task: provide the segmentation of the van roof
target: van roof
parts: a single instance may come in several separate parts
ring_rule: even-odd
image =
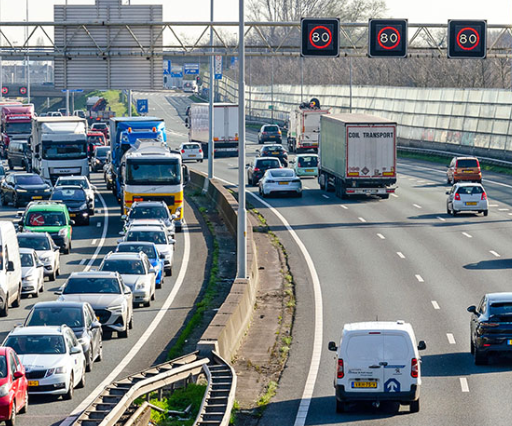
[[[344,328],[344,332],[376,331],[403,331],[409,333],[413,332],[411,324],[400,320],[395,321],[378,321],[362,322],[345,324]]]

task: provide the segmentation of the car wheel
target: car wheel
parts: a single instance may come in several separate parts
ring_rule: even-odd
[[[133,313],[132,311],[132,315],[131,317],[128,325],[129,329],[133,329]]]
[[[486,365],[487,363],[487,359],[485,355],[475,347],[474,350],[474,361],[475,365]]]
[[[60,276],[61,272],[60,267],[60,261],[59,263],[56,267],[56,276]]]
[[[44,275],[43,277],[39,291],[41,293],[45,292],[44,291]]]
[[[297,192],[297,197],[300,198],[302,198],[303,194],[304,193],[300,192],[298,194]]]
[[[154,301],[156,297],[155,296],[155,292],[153,292],[151,296],[151,301]]]
[[[0,317],[6,317],[8,316],[9,306],[8,299],[9,301],[9,296],[10,295],[6,294],[6,297],[4,305],[0,311]]]
[[[415,413],[419,412],[420,408],[420,401],[419,399],[415,401],[412,401],[410,404],[410,411],[411,413]]]
[[[118,336],[121,338],[128,338],[129,336],[129,326],[127,325],[124,331],[120,331],[118,332]]]
[[[16,299],[13,303],[12,306],[16,308],[20,306],[21,302],[21,285],[18,290],[18,294]]]
[[[172,276],[172,267],[170,268],[165,270],[165,275],[168,276]]]
[[[6,206],[7,204],[6,198],[4,192],[0,192],[0,203],[2,206]]]
[[[150,307],[151,305],[151,301],[147,301],[149,302],[144,302],[143,305],[143,307]]]
[[[24,404],[22,408],[21,408],[19,412],[22,414],[26,414],[28,412],[29,406],[29,404],[28,389],[25,393],[24,400]]]
[[[471,338],[470,341],[470,352],[473,356],[474,355],[475,347],[473,342]]]
[[[39,297],[40,289],[38,288],[32,295],[33,298],[37,298]]]
[[[453,216],[456,216],[457,212],[452,206],[452,211],[451,212]]]
[[[14,207],[16,208],[20,207],[20,204],[19,199],[17,193],[14,193],[12,200],[13,204]]]
[[[82,376],[80,381],[77,386],[79,388],[84,388],[86,385],[86,363],[84,362],[82,373]]]
[[[101,342],[100,346],[97,358],[96,357],[96,362],[101,362],[103,359],[103,349],[102,344]]]
[[[5,421],[5,425],[8,426],[15,426],[16,422],[16,406],[15,402],[13,402],[12,407],[12,411],[10,419],[6,420]]]
[[[90,347],[88,353],[88,355],[86,361],[86,366],[85,368],[86,372],[91,372],[92,370],[92,365],[94,361],[93,359],[92,348],[93,347]]]
[[[341,413],[345,412],[346,407],[346,403],[344,401],[340,401],[336,399],[336,411],[337,413]]]
[[[8,164],[9,170],[14,170],[13,164],[12,164],[11,160],[8,160]]]
[[[66,400],[72,400],[74,392],[74,381],[73,374],[71,374],[68,392],[67,393],[63,395],[63,399]]]
[[[446,208],[447,214],[451,214],[451,212],[448,205],[447,206]]]
[[[488,216],[488,210],[484,210],[483,213],[484,216]]]
[[[48,278],[50,279],[48,280],[52,282],[55,281],[56,277],[56,271],[54,270],[55,271],[51,274],[50,274]]]
[[[90,224],[90,219],[88,216],[87,219],[85,219],[83,224],[86,226],[89,226]]]

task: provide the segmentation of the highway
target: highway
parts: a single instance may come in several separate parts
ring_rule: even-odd
[[[505,403],[511,397],[508,385],[512,377],[510,360],[492,359],[489,366],[475,367],[469,351],[469,317],[466,307],[479,302],[485,292],[509,291],[508,281],[512,258],[509,239],[512,234],[512,178],[485,171],[484,182],[490,201],[490,216],[463,214],[453,217],[446,214],[446,179],[442,165],[409,160],[398,160],[398,192],[388,200],[364,198],[342,200],[319,189],[316,179],[303,180],[304,194],[302,199],[290,198],[258,199],[256,188],[249,188],[248,201],[261,211],[288,250],[297,293],[297,309],[290,357],[276,397],[272,401],[259,425],[329,425],[370,422],[376,425],[416,425],[509,424],[512,408]],[[335,414],[334,381],[334,353],[327,350],[328,340],[339,341],[344,322],[375,320],[405,320],[413,325],[417,339],[427,341],[427,350],[422,353],[421,411],[417,414],[408,414],[408,407],[401,407],[399,414],[390,403],[374,409],[366,405],[353,405],[345,415]],[[183,95],[145,93],[136,96],[149,99],[150,114],[165,117],[172,148],[187,140],[181,117],[189,100]],[[237,182],[237,158],[215,160],[215,176],[233,184]],[[308,415],[303,419],[296,416],[307,383],[312,392],[310,403],[302,401]],[[247,158],[255,155],[255,133],[248,132]],[[319,357],[317,371],[309,371],[315,348]],[[289,224],[303,245],[302,250],[281,219]],[[189,164],[191,168],[207,171],[207,161],[199,164]],[[313,336],[321,336],[321,349],[313,347]],[[313,274],[318,275],[321,291],[315,292]],[[322,316],[315,321],[315,303],[321,308]],[[313,262],[313,273],[305,261],[305,251]]]
[[[119,339],[114,332],[112,339],[104,340],[104,359],[94,364],[92,372],[86,374],[87,383],[85,389],[76,389],[73,401],[64,401],[55,397],[45,397],[31,396],[28,414],[17,416],[17,425],[22,426],[35,425],[40,426],[57,425],[78,409],[83,409],[92,396],[113,380],[144,369],[157,362],[164,362],[166,349],[177,335],[196,299],[203,283],[207,252],[206,244],[200,227],[191,208],[186,205],[187,225],[185,232],[176,234],[177,243],[174,260],[173,277],[166,277],[162,289],[157,290],[156,299],[149,308],[134,308],[134,327],[130,332],[129,339]],[[30,298],[22,299],[21,308],[10,308],[8,317],[0,320],[0,337],[2,341],[9,331],[16,325],[22,323],[34,303],[58,298],[53,292],[60,287],[71,272],[85,269],[98,267],[103,255],[115,248],[121,227],[120,209],[111,192],[106,190],[102,174],[92,173],[91,180],[98,188],[99,195],[96,204],[96,214],[92,217],[90,226],[74,226],[73,231],[73,247],[70,255],[61,255],[61,276],[54,282],[45,281],[45,290],[38,299]],[[10,207],[1,207],[0,220],[11,220],[15,218],[16,209]],[[159,323],[155,324],[155,319],[159,319]],[[70,419],[63,424],[69,424]]]

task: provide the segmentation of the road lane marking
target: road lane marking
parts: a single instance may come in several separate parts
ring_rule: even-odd
[[[448,340],[450,344],[456,344],[455,338],[454,337],[452,333],[447,333],[446,335]]]
[[[359,220],[364,223],[365,222],[367,221],[363,218],[361,217],[358,217]]]
[[[101,194],[98,193],[99,198],[105,212],[104,219],[104,226],[100,240],[98,245],[93,255],[84,269],[84,271],[88,271],[92,266],[94,262],[98,256],[105,242],[108,229],[109,225],[109,218],[108,209],[104,199]],[[98,222],[97,227],[101,227],[102,222]]]
[[[390,193],[392,194],[390,195],[396,198],[400,198],[399,197],[397,194],[393,193]]]
[[[417,204],[413,204],[413,206],[419,209],[423,208],[421,206]]]
[[[437,220],[438,219],[441,221],[445,221],[446,219],[439,216],[437,216]]]
[[[488,251],[496,257],[500,257],[502,256],[495,251],[493,250]]]
[[[499,208],[498,211],[508,211],[511,209],[507,208]]]
[[[508,215],[512,216],[512,213],[508,213]]]
[[[459,378],[461,387],[461,391],[467,393],[469,392],[469,387],[468,382],[466,378]]]
[[[405,259],[405,255],[401,252],[397,252],[397,254],[401,259]]]
[[[322,194],[323,197],[327,199],[331,198],[330,197],[324,194]]]
[[[473,237],[469,234],[465,232],[462,232],[462,235],[466,236],[467,238],[471,238]]]
[[[302,187],[305,189],[311,189],[309,187],[305,186]]]
[[[79,265],[82,265],[86,263],[87,259],[83,258],[79,263]]]
[[[437,301],[431,301],[432,304],[434,309],[439,310],[440,308],[439,303],[438,305]]]
[[[418,281],[418,282],[423,283],[424,281],[424,279],[420,276],[422,275],[416,274],[415,276]]]
[[[185,223],[183,226],[184,242],[184,253],[182,262],[176,282],[171,292],[153,320],[149,325],[139,340],[133,345],[128,353],[116,367],[89,395],[59,426],[69,426],[73,424],[76,419],[84,410],[104,389],[108,385],[122,372],[144,346],[147,342],[162,320],[167,313],[184,281],[188,267],[190,255],[190,237]]]
[[[340,205],[340,207],[346,210],[348,209],[348,207],[344,205]]]
[[[500,205],[496,204],[489,204],[489,207],[497,207]]]
[[[377,235],[379,238],[384,240],[385,238],[386,240],[385,236],[379,233]]]
[[[97,243],[97,239],[93,239],[91,244],[94,245]]]
[[[100,221],[99,223],[98,221],[97,226],[97,227],[101,227],[102,226]]]

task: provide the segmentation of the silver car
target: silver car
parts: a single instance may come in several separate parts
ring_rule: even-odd
[[[39,293],[44,290],[44,265],[40,261],[34,249],[20,248],[20,255],[22,274],[22,289],[21,294],[24,296],[32,295],[34,297],[39,297]]]
[[[474,212],[483,213],[484,217],[488,215],[488,203],[486,191],[482,185],[478,183],[456,183],[447,193],[448,196],[447,201],[447,213],[454,216],[460,212]]]
[[[302,197],[302,184],[300,179],[292,169],[281,168],[279,169],[271,169],[267,170],[259,182],[259,194],[264,197],[277,194],[294,195],[298,197]]]
[[[83,302],[88,302],[94,310],[96,317],[102,325],[105,333],[117,331],[119,337],[128,338],[129,330],[133,328],[133,296],[129,287],[125,286],[119,273],[113,272],[92,271],[90,272],[76,272],[72,273],[66,282],[56,294],[60,295],[57,301]]]
[[[45,232],[23,232],[17,234],[18,243],[21,248],[25,248],[34,249],[44,266],[44,276],[48,276],[50,281],[54,281],[60,273],[60,249],[54,242],[51,236]]]
[[[99,268],[100,271],[116,271],[120,273],[124,283],[131,289],[133,296],[133,304],[136,305],[142,304],[146,307],[150,307],[151,301],[155,299],[156,279],[156,271],[152,268],[150,263],[146,254],[142,252],[136,253],[111,253],[105,256]]]

